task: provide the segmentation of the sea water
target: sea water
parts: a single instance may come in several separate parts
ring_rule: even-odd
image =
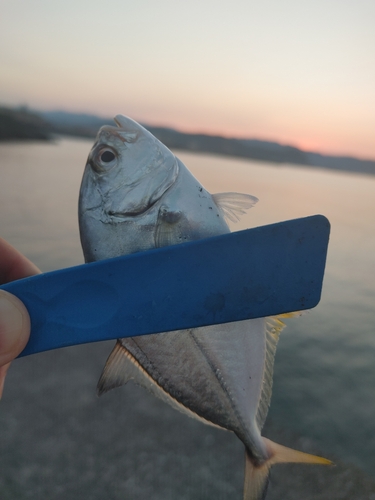
[[[269,417],[296,433],[313,439],[325,453],[355,464],[372,474],[375,465],[375,177],[289,165],[280,165],[177,151],[177,155],[211,193],[233,191],[249,193],[258,197],[260,201],[231,230],[237,230],[315,214],[324,214],[331,221],[331,235],[321,303],[316,308],[299,318],[288,320],[280,339],[275,365],[273,394]],[[62,139],[52,143],[0,143],[0,235],[29,257],[44,271],[75,265],[83,262],[79,239],[77,215],[77,202],[81,177],[92,140]]]

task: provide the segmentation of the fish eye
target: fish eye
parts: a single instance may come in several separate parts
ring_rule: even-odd
[[[113,152],[109,150],[105,150],[100,154],[100,158],[101,162],[105,163],[109,163],[113,161],[116,157],[114,153]]]
[[[115,150],[107,146],[108,147],[101,147],[96,149],[93,156],[91,164],[92,168],[98,173],[103,173],[107,171],[116,165],[116,161],[118,157]]]

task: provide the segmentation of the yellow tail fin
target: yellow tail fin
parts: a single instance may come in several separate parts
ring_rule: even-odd
[[[270,466],[268,462],[265,462],[262,466],[255,467],[250,457],[246,450],[245,465],[245,476],[244,483],[243,500],[264,500],[266,495],[267,490]]]
[[[264,437],[263,440],[266,444],[271,453],[271,457],[267,462],[271,466],[277,463],[306,463],[326,465],[334,465],[331,461],[324,458],[302,452],[294,450],[273,442]]]
[[[334,465],[331,461],[324,458],[291,449],[273,442],[263,437],[263,439],[270,453],[270,457],[265,463],[260,466],[255,467],[249,455],[246,451],[245,474],[243,500],[264,500],[266,496],[269,473],[271,466],[277,463],[305,463],[327,465]]]

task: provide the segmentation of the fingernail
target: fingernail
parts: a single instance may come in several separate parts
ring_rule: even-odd
[[[29,332],[29,317],[26,309],[22,302],[16,297],[0,289],[0,366],[10,361],[16,357],[27,343]]]

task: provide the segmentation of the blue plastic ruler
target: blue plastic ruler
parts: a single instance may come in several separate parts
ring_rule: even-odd
[[[96,341],[182,329],[267,316],[315,307],[320,300],[330,229],[329,221],[324,216],[316,215],[210,238],[74,267],[47,273],[9,283],[0,287],[18,296],[25,304],[30,314],[32,330],[30,340],[21,356],[61,347]]]

